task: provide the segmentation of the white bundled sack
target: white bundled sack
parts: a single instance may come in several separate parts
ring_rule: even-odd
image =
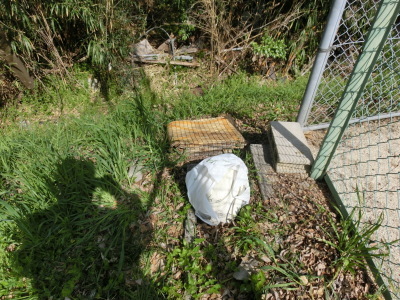
[[[241,207],[249,203],[250,197],[250,190],[248,178],[248,169],[242,160],[234,154],[223,154],[205,159],[186,174],[186,184],[188,192],[188,197],[190,202],[194,208],[196,216],[208,224],[215,225],[228,222],[234,219]]]

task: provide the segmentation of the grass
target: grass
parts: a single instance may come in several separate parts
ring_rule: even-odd
[[[153,121],[154,114],[149,114],[146,107],[132,99],[123,103],[107,115],[88,114],[78,117],[59,118],[55,124],[33,124],[21,130],[18,126],[8,129],[1,142],[1,198],[2,214],[1,231],[9,233],[3,236],[2,249],[16,248],[3,254],[1,286],[2,296],[33,297],[48,298],[55,295],[65,297],[73,294],[97,298],[101,295],[126,297],[130,292],[122,288],[126,266],[138,260],[143,246],[139,237],[128,233],[130,227],[147,211],[155,197],[155,193],[140,197],[130,183],[127,171],[133,160],[139,160],[149,171],[150,176],[154,175],[164,162],[163,154],[165,145],[162,128],[148,124]],[[147,114],[148,122],[142,123],[143,114]]]
[[[248,78],[242,74],[232,77],[225,81],[206,90],[202,97],[197,97],[189,93],[185,94],[181,97],[172,102],[174,118],[183,119],[206,115],[213,116],[217,116],[223,114],[230,114],[239,118],[252,118],[259,117],[265,120],[275,120],[279,117],[280,119],[295,120],[307,79],[302,77],[290,82],[272,82],[262,83],[259,78],[255,77]]]
[[[307,226],[311,223],[332,226],[328,219],[317,220],[312,213],[300,210],[298,215],[291,211],[289,202],[284,199],[274,206],[263,202],[255,185],[256,176],[250,154],[245,151],[238,152],[250,169],[252,185],[252,204],[243,209],[233,225],[214,227],[198,224],[198,237],[192,245],[183,241],[183,223],[190,205],[185,197],[184,172],[169,155],[165,129],[168,122],[176,119],[212,116],[228,113],[249,126],[274,119],[293,120],[306,82],[305,78],[279,83],[260,83],[259,79],[238,75],[207,89],[202,97],[196,97],[187,92],[178,97],[163,96],[152,91],[148,82],[143,82],[140,89],[128,91],[110,102],[102,102],[101,97],[89,91],[84,84],[71,91],[61,88],[51,91],[49,100],[44,96],[22,99],[28,108],[20,115],[13,106],[3,112],[3,137],[0,142],[0,299],[72,298],[77,299],[180,299],[185,295],[198,299],[205,296],[222,294],[253,298],[281,290],[305,293],[313,283],[321,288],[335,275],[334,255],[328,257],[333,267],[323,275],[316,275],[309,265],[301,261],[302,248],[291,249],[285,238],[294,234],[299,226]],[[246,281],[235,280],[232,276],[245,261],[257,264]],[[334,246],[337,237],[319,230],[319,247],[329,246],[332,253],[341,253]],[[128,176],[129,167],[139,163],[144,166],[142,181],[138,183]],[[51,93],[62,93],[59,102]],[[87,74],[80,72],[78,78],[86,78]],[[297,222],[287,222],[294,216]]]
[[[387,244],[377,243],[371,243],[375,234],[380,227],[383,221],[383,215],[381,214],[374,224],[362,224],[363,216],[361,209],[354,207],[348,216],[345,218],[337,207],[336,210],[341,219],[340,227],[336,225],[336,221],[331,217],[328,219],[331,226],[324,229],[326,231],[328,239],[322,239],[320,240],[338,251],[339,255],[334,264],[336,267],[336,272],[330,284],[334,282],[340,273],[347,272],[355,274],[358,268],[365,267],[365,261],[366,257],[371,258],[381,258],[389,255],[389,245],[396,243],[396,241]]]

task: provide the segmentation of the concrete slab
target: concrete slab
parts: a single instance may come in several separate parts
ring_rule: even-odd
[[[306,173],[310,171],[310,167],[314,160],[306,140],[302,129],[299,123],[295,122],[285,122],[273,121],[271,124],[270,135],[271,145],[275,167],[277,172],[282,173]]]
[[[277,173],[281,173],[298,174],[302,174],[307,175],[310,173],[311,167],[312,166],[306,165],[287,164],[277,163],[275,168]]]
[[[261,144],[251,144],[250,149],[257,172],[260,190],[264,200],[274,197],[274,190],[273,185],[278,182],[277,175],[272,165],[272,157],[270,147],[268,143],[263,145]]]

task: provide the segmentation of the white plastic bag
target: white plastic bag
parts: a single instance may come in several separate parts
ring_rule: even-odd
[[[208,224],[213,225],[217,225],[220,223],[226,223],[234,219],[241,207],[249,203],[250,197],[250,190],[248,178],[248,171],[246,166],[240,158],[233,154],[223,154],[205,159],[186,174],[186,184],[188,192],[188,197],[190,202],[194,208],[196,216]]]

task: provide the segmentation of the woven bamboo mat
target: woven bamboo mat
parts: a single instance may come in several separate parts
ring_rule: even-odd
[[[224,117],[194,120],[185,120],[170,122],[167,127],[168,135],[172,147],[178,151],[187,155],[189,160],[193,160],[200,159],[214,155],[230,152],[236,148],[243,148],[246,143],[243,137],[228,118]]]

